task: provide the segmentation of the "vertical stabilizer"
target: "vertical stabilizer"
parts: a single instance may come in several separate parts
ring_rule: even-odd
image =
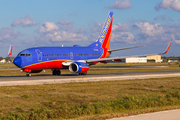
[[[89,45],[88,47],[98,47],[105,48],[109,48],[110,44],[111,34],[112,26],[113,16],[113,12],[109,12],[108,16],[104,24],[103,28],[99,37],[97,41]]]
[[[13,46],[11,42],[9,49],[8,56],[10,56],[8,57],[13,56],[12,53]]]

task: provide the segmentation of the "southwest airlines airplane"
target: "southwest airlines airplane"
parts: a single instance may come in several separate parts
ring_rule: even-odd
[[[16,57],[13,62],[17,67],[21,68],[22,71],[26,72],[26,76],[31,76],[31,73],[36,73],[40,72],[44,69],[52,69],[52,74],[55,75],[61,75],[61,73],[60,69],[69,69],[70,72],[75,73],[79,73],[79,75],[86,75],[90,65],[94,65],[97,63],[106,63],[111,60],[116,61],[121,61],[121,59],[129,57],[134,57],[145,56],[147,55],[126,56],[122,57],[118,57],[106,58],[112,53],[110,52],[121,50],[129,49],[134,48],[141,47],[143,46],[138,46],[126,48],[116,49],[112,49],[112,50],[109,48],[110,44],[112,27],[113,17],[113,12],[110,12],[105,22],[104,26],[98,39],[98,40],[91,44],[86,47],[82,47],[78,45],[74,45],[73,47],[37,47],[26,49],[20,52]],[[157,55],[166,54],[168,51],[170,47],[172,41],[171,41],[167,49],[164,53],[154,54],[150,54],[153,55]]]

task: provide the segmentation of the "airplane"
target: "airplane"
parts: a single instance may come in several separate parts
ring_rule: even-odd
[[[120,57],[113,57],[107,58],[112,52],[122,50],[141,47],[143,46],[138,46],[125,48],[115,49],[110,49],[110,44],[112,27],[113,17],[113,12],[109,12],[109,13],[105,22],[102,30],[99,36],[98,40],[97,40],[91,44],[86,47],[82,47],[79,45],[75,45],[72,47],[35,47],[26,49],[20,52],[16,57],[13,62],[16,66],[20,68],[24,72],[26,72],[26,76],[31,76],[31,73],[38,73],[45,69],[52,69],[52,74],[55,75],[61,75],[61,69],[69,69],[69,71],[73,73],[77,73],[80,75],[86,75],[88,70],[89,70],[89,66],[94,65],[98,63],[107,63],[107,61],[112,61],[110,60],[117,61],[121,61],[121,59],[130,57],[134,57],[147,56],[145,55],[126,56]],[[159,55],[166,54],[171,46],[172,40],[164,53],[150,54],[153,55]]]

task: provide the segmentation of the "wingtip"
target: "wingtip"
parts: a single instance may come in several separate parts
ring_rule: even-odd
[[[165,54],[168,53],[169,50],[172,43],[172,39],[169,44],[165,53]]]
[[[158,54],[161,55],[168,53],[169,50],[172,43],[172,40],[171,40],[165,52],[163,53]]]

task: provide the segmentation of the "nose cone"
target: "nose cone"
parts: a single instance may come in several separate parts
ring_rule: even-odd
[[[13,62],[17,67],[21,67],[22,61],[21,57],[16,57]]]

